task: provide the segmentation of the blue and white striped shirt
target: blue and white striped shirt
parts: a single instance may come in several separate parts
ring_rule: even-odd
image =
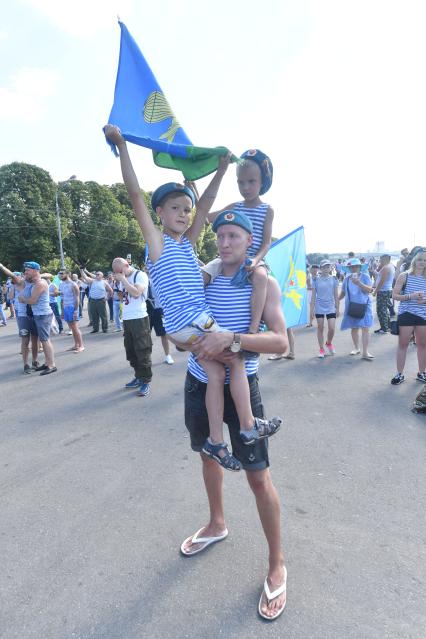
[[[418,276],[411,274],[407,274],[405,288],[403,284],[403,294],[409,294],[414,292],[423,291],[424,297],[426,300],[426,278],[422,276]],[[398,315],[407,312],[411,313],[420,317],[426,320],[426,304],[419,304],[417,300],[414,299],[410,300],[404,300],[400,302],[398,309]]]
[[[165,233],[164,238],[164,247],[159,259],[154,264],[148,257],[147,264],[151,278],[163,312],[165,329],[167,333],[174,333],[189,325],[199,315],[203,312],[210,312],[206,299],[202,276],[193,247],[184,235],[179,243]]]
[[[238,333],[247,333],[251,319],[251,311],[250,302],[252,290],[251,283],[243,288],[237,288],[231,285],[232,277],[226,277],[220,274],[211,284],[206,287],[206,298],[213,315],[221,328]],[[209,380],[204,370],[191,353],[188,362],[188,371],[200,381],[205,383]],[[255,374],[258,369],[259,359],[252,359],[244,361],[247,375]],[[229,372],[227,370],[226,383],[229,383]]]
[[[253,242],[246,253],[251,257],[253,257],[258,253],[263,241],[263,230],[266,216],[268,211],[269,205],[265,203],[261,203],[259,206],[252,208],[245,207],[243,201],[235,204],[235,210],[245,214],[251,221],[253,225]]]

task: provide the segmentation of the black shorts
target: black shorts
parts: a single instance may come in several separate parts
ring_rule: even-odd
[[[398,316],[398,326],[426,326],[426,319],[423,318],[415,314],[408,312],[404,312]]]
[[[332,318],[336,319],[336,313],[330,313],[326,314],[315,314],[315,318],[318,319],[326,317],[327,319],[331,319]]]
[[[150,330],[154,329],[156,336],[164,336],[166,333],[163,322],[163,310],[160,308],[156,308],[148,310],[148,314],[150,325]]]
[[[262,440],[253,445],[248,446],[244,444],[239,434],[240,428],[238,417],[230,392],[229,384],[225,384],[224,389],[224,421],[228,426],[233,455],[239,460],[245,470],[259,471],[269,467],[268,446],[267,440]],[[191,447],[195,452],[201,452],[204,444],[209,435],[209,425],[205,401],[205,397],[207,385],[196,378],[188,371],[185,382],[185,423],[190,435]],[[255,417],[264,418],[264,412],[258,382],[258,378],[255,374],[248,377],[252,410]]]

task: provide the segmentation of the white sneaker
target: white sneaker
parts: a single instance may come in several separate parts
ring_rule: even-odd
[[[68,335],[72,335],[73,334],[71,330],[70,330],[65,333]]]
[[[122,332],[122,329],[120,328],[115,328],[113,332]]]
[[[175,364],[174,363],[174,361],[171,355],[169,354],[165,357],[164,362],[169,365]]]

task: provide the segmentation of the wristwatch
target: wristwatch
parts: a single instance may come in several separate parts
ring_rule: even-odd
[[[242,347],[241,344],[241,335],[236,333],[234,333],[233,338],[233,340],[229,348],[232,353],[239,353]]]

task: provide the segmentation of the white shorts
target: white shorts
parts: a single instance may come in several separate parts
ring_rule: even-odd
[[[185,344],[190,344],[196,340],[197,338],[206,333],[221,332],[225,330],[225,329],[220,328],[215,319],[207,312],[203,312],[193,320],[190,325],[184,327],[178,331],[169,335],[172,339]]]

